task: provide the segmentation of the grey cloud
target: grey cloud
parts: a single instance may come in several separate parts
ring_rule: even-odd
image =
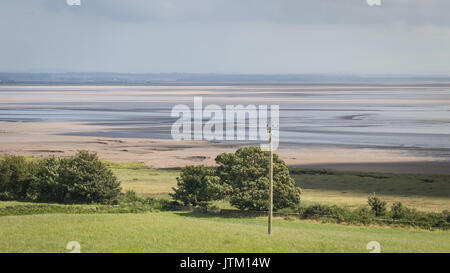
[[[414,73],[422,74],[450,73],[450,25],[449,20],[450,0],[382,0],[382,7],[369,7],[364,0],[157,0],[81,0],[81,7],[69,7],[64,0],[2,0],[0,8],[0,71],[57,72],[74,71],[146,72],[255,73]]]
[[[210,23],[219,22],[269,22],[285,24],[357,24],[362,25],[399,23],[413,25],[450,25],[450,1],[446,0],[382,0],[382,7],[370,7],[365,0],[126,0],[82,0],[82,7],[69,7],[65,4],[65,0],[59,0],[57,5],[54,0],[47,0],[46,6],[52,11],[63,12],[75,12],[84,15],[104,17],[116,21],[124,21],[137,22],[142,21],[165,22],[206,22]]]

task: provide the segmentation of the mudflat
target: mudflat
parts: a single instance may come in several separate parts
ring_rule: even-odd
[[[219,85],[119,86],[32,86],[6,85],[0,86],[0,154],[16,154],[40,157],[53,156],[63,157],[71,155],[81,149],[97,152],[102,159],[114,161],[138,161],[155,168],[179,167],[191,164],[214,165],[214,159],[219,153],[232,152],[243,145],[253,145],[247,142],[174,141],[170,133],[171,126],[176,120],[170,113],[175,105],[182,104],[192,107],[194,97],[202,97],[204,107],[213,103],[223,108],[230,104],[280,106],[280,144],[277,153],[291,166],[379,172],[438,173],[450,173],[450,85],[445,84],[439,85],[274,85],[267,85]]]
[[[94,126],[76,123],[31,122],[27,123],[15,122],[0,122],[0,154],[6,154],[25,155],[37,157],[45,157],[52,156],[61,157],[73,155],[78,150],[86,150],[97,153],[102,159],[120,162],[142,162],[153,168],[168,168],[202,164],[210,166],[215,164],[214,160],[217,155],[224,152],[232,152],[239,148],[249,144],[229,143],[213,143],[205,141],[192,141],[164,139],[129,138],[116,138],[63,135],[68,132],[75,131],[80,132],[92,130]],[[281,147],[276,151],[289,165],[312,168],[325,168],[362,171],[412,173],[450,173],[450,162],[440,159],[412,155],[408,150],[397,150],[377,148],[360,148],[304,145],[293,147]],[[103,126],[95,126],[95,130],[104,130]]]

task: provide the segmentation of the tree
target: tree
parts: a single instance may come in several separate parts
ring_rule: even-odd
[[[35,179],[36,169],[36,165],[34,162],[26,161],[23,156],[6,156],[6,158],[0,162],[0,199],[7,200],[25,200],[27,197],[27,192],[31,183]]]
[[[73,157],[61,159],[49,158],[41,160],[26,160],[21,156],[7,156],[4,160],[0,161],[0,199],[7,200],[24,200],[49,202],[90,203],[94,202],[99,203],[111,202],[116,199],[120,193],[120,183],[114,175],[98,157],[95,153],[90,153],[86,151],[80,151]]]
[[[386,211],[387,203],[384,201],[383,201],[373,193],[374,194],[369,195],[368,199],[368,203],[371,208],[372,212],[376,215],[374,216],[380,216],[385,215]]]
[[[180,201],[185,205],[199,206],[206,208],[211,201],[218,200],[222,198],[227,190],[227,185],[223,185],[220,181],[220,178],[215,173],[216,170],[202,166],[187,166],[182,168],[180,177],[177,177],[177,184],[178,188],[173,188],[174,192],[171,196],[176,200]]]
[[[60,177],[59,175],[60,171],[60,164],[59,160],[53,157],[40,160],[37,167],[37,172],[34,181],[31,182],[30,187],[28,191],[28,198],[33,201],[44,202],[56,202],[60,203],[64,201],[65,194],[64,189],[59,181]]]
[[[270,153],[263,151],[258,147],[246,147],[237,150],[235,153],[223,153],[216,157],[216,162],[219,166],[217,170],[217,173],[223,183],[230,186],[231,190],[229,193],[230,199],[230,203],[240,209],[259,210],[267,210],[269,205],[269,169]],[[273,170],[274,196],[273,202],[275,210],[285,208],[295,208],[299,205],[301,192],[300,188],[295,186],[294,180],[290,177],[288,169],[284,161],[274,154]]]
[[[66,158],[60,160],[60,165],[58,169],[58,180],[61,185],[64,196],[64,202],[83,203],[106,203],[115,200],[119,195],[121,190],[120,183],[114,175],[103,162],[99,160],[97,154],[84,151],[79,151],[74,157]]]

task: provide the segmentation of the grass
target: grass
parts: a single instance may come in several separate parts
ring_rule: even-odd
[[[365,173],[361,172],[322,170],[291,169],[291,174],[296,182],[303,190],[302,201],[306,203],[317,203],[334,204],[354,207],[366,204],[368,194],[376,192],[378,196],[385,200],[390,204],[396,201],[400,201],[405,205],[424,211],[439,212],[443,210],[450,210],[450,175],[410,174]]]
[[[38,203],[21,202],[11,201],[0,201],[0,217],[4,216],[19,215],[31,215],[40,214],[59,213],[70,214],[91,213],[106,212],[111,211],[114,209],[117,214],[120,208],[115,208],[109,206],[101,205],[80,204],[80,205],[70,204],[72,205],[60,204]]]
[[[154,211],[163,209],[164,204],[163,200],[155,200],[152,204],[148,203],[144,204],[143,203],[121,202],[116,205],[94,204],[65,204],[43,203],[14,202],[6,201],[0,201],[0,217],[7,216],[33,215],[40,214],[80,214],[119,213],[138,213]]]
[[[278,218],[274,219],[274,234],[269,238],[266,234],[266,219],[258,218],[229,218],[185,212],[156,212],[134,213],[129,212],[142,212],[139,207],[114,207],[103,205],[70,205],[12,202],[0,202],[0,252],[69,252],[65,248],[69,241],[80,241],[82,252],[368,252],[365,247],[369,241],[377,241],[381,244],[382,252],[450,252],[450,232],[388,227],[352,226],[292,219],[286,220]],[[380,174],[357,172],[291,169],[291,173],[297,184],[303,188],[302,202],[308,204],[316,203],[333,204],[355,207],[367,204],[367,194],[374,192],[380,197],[390,202],[401,201],[406,205],[420,210],[440,212],[445,209],[450,210],[450,175],[436,175]],[[121,182],[124,190],[132,189],[141,195],[168,199],[180,170],[176,169],[150,169],[142,163],[118,163],[106,162]],[[212,205],[222,208],[232,208],[228,202],[218,201]]]
[[[116,163],[108,162],[108,164],[121,183],[123,190],[133,190],[140,195],[164,198],[169,198],[168,194],[172,192],[172,187],[176,187],[176,177],[180,175],[178,170],[164,169],[151,169],[141,163]]]
[[[266,219],[252,218],[223,218],[183,212],[161,212],[157,213],[133,214],[79,214],[75,215],[61,214],[17,216],[5,216],[0,219],[0,252],[69,252],[65,248],[68,241],[78,241],[81,245],[81,252],[368,252],[365,247],[369,241],[379,241],[382,252],[450,252],[450,232],[412,230],[387,228],[348,226],[300,221],[287,221],[279,219],[274,219],[274,233],[270,238],[266,234]]]
[[[30,205],[34,205],[37,203],[27,202],[11,201],[0,201],[0,209],[7,207],[23,206]]]

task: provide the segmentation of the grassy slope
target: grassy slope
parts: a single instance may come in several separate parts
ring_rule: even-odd
[[[78,241],[81,245],[81,252],[369,252],[364,248],[368,242],[375,240],[381,244],[382,252],[450,252],[450,232],[408,230],[402,229],[349,226],[304,222],[291,222],[275,219],[274,224],[274,233],[270,239],[266,234],[266,219],[226,218],[207,217],[190,213],[163,212],[163,213],[129,214],[68,215],[64,214],[1,217],[0,225],[0,252],[69,252],[64,248],[69,241]]]
[[[365,248],[367,242],[374,240],[379,241],[384,252],[450,252],[450,232],[411,230],[391,228],[349,226],[299,221],[291,222],[279,219],[275,219],[275,233],[270,240],[266,235],[266,219],[221,218],[187,213],[162,212],[160,213],[132,214],[55,214],[12,216],[0,217],[0,252],[68,252],[64,246],[70,241],[80,241],[83,252],[271,252],[368,252]],[[450,176],[375,174],[327,171],[323,173],[309,172],[298,174],[292,175],[303,190],[303,201],[307,203],[331,203],[354,206],[365,204],[367,199],[367,193],[374,192],[390,201],[401,200],[406,204],[420,209],[440,211],[444,209],[450,209]],[[175,183],[180,170],[159,170],[149,169],[140,163],[108,163],[120,180],[124,189],[133,189],[143,195],[167,197]],[[27,205],[19,202],[0,202],[0,208],[13,205]],[[229,203],[217,202],[220,207],[229,207]]]
[[[375,174],[344,171],[319,171],[296,174],[303,171],[295,168],[292,175],[296,182],[303,190],[302,199],[303,203],[322,203],[355,206],[365,205],[367,201],[367,195],[374,192],[379,196],[391,203],[395,201],[400,201],[409,206],[414,207],[420,210],[440,212],[445,209],[450,210],[450,175]],[[161,170],[149,169],[142,164],[136,163],[113,163],[111,167],[122,183],[123,189],[134,189],[138,194],[164,197],[168,197],[168,193],[172,191],[171,188],[176,186],[176,178],[179,174],[179,170]],[[218,204],[222,207],[227,204]]]

